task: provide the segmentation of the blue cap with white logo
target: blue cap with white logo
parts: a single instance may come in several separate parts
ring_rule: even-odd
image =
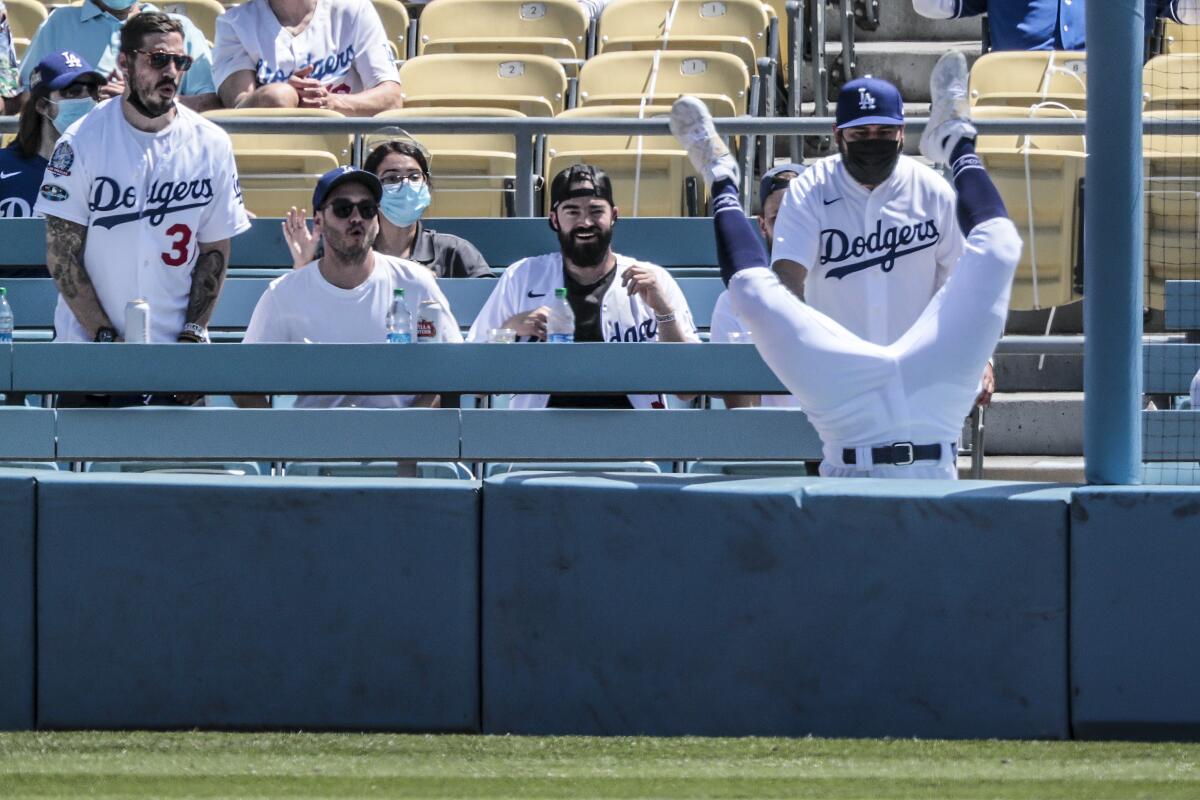
[[[864,77],[847,82],[839,92],[836,115],[836,127],[840,129],[857,126],[870,125],[904,125],[903,101],[897,88],[888,81],[871,77]]]
[[[353,182],[361,184],[370,191],[375,201],[379,202],[382,196],[382,186],[377,176],[368,171],[349,166],[341,166],[328,171],[319,179],[313,194],[313,210],[321,209],[326,198],[334,189],[343,184]]]
[[[29,89],[45,95],[51,91],[60,90],[78,81],[96,84],[104,83],[103,77],[93,70],[92,66],[81,56],[71,51],[61,51],[47,55],[32,70],[29,79]]]

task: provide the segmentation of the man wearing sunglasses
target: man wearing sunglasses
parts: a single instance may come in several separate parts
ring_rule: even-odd
[[[382,186],[375,174],[346,165],[327,172],[318,182],[312,198],[314,231],[325,243],[322,257],[273,281],[257,303],[242,342],[251,343],[383,343],[386,339],[388,315],[396,289],[403,289],[409,309],[414,313],[425,299],[436,299],[446,311],[444,329],[434,334],[439,341],[462,342],[462,338],[448,302],[429,269],[410,260],[385,255],[372,248],[378,233]],[[419,395],[316,395],[299,397],[295,406],[305,408],[355,407],[376,408],[432,407],[438,399],[437,394]],[[246,394],[233,398],[242,407],[270,407],[270,397]]]
[[[112,342],[125,335],[125,308],[129,300],[145,299],[150,307],[152,342],[202,342],[226,273],[231,237],[249,228],[229,137],[214,124],[176,102],[180,82],[191,61],[185,50],[181,23],[170,15],[142,12],[122,28],[118,63],[128,87],[126,96],[105,101],[67,129],[56,146],[48,164],[35,211],[47,217],[47,266],[61,293],[55,315],[56,341]]]
[[[67,50],[77,53],[105,77],[106,81],[100,88],[100,100],[121,96],[125,89],[125,78],[118,64],[120,31],[124,24],[141,13],[158,12],[155,6],[130,0],[84,0],[82,4],[59,6],[38,29],[23,57],[20,75],[22,85],[28,91],[33,66],[49,55]],[[180,25],[184,43],[182,51],[192,58],[193,63],[183,76],[180,87],[180,102],[193,110],[202,111],[220,107],[212,72],[212,58],[210,48],[202,32],[184,15],[170,14]]]

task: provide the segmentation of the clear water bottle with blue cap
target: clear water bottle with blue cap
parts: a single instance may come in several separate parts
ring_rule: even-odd
[[[14,317],[10,306],[7,299],[7,291],[5,287],[0,287],[0,344],[12,343],[13,339],[14,321]]]
[[[547,341],[551,343],[573,343],[575,335],[575,317],[567,298],[567,289],[558,287],[555,291],[555,299],[551,304],[547,324]]]
[[[387,343],[411,343],[413,339],[412,321],[411,314],[405,299],[405,289],[396,287],[393,294],[393,301],[387,319]]]

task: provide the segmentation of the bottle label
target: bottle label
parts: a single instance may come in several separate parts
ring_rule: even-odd
[[[437,336],[437,332],[435,324],[432,319],[422,318],[418,320],[418,340],[421,341],[431,342],[435,340]]]
[[[389,332],[387,335],[387,342],[395,344],[402,343],[411,343],[412,339],[411,334],[405,333],[401,333]]]
[[[574,343],[574,334],[556,333],[551,333],[548,337],[548,343]]]

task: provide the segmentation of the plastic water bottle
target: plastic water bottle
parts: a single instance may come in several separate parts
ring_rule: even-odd
[[[413,342],[412,331],[412,318],[404,296],[405,292],[403,288],[396,288],[394,292],[393,302],[387,318],[387,343],[409,343]]]
[[[7,291],[5,287],[0,287],[0,344],[11,344],[13,340],[14,318],[11,308],[7,300]]]
[[[555,291],[555,298],[551,306],[547,326],[547,341],[551,343],[574,343],[575,331],[575,317],[567,298],[567,289],[558,287]]]

